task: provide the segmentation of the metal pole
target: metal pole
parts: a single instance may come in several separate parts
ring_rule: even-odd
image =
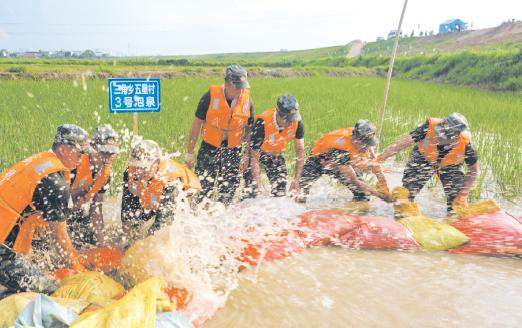
[[[396,33],[393,49],[389,66],[387,76],[387,80],[385,89],[384,96],[380,111],[380,121],[377,138],[380,139],[383,127],[384,121],[384,116],[388,98],[391,81],[396,54],[400,37],[402,24],[405,12],[407,6],[408,0],[405,0],[404,3],[398,26]]]
[[[134,136],[138,136],[138,113],[134,112],[133,115],[133,134]]]

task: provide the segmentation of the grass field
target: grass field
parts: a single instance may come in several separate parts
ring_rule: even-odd
[[[497,189],[507,198],[519,197],[522,190],[522,131],[519,126],[522,119],[522,97],[516,94],[487,92],[468,88],[413,81],[393,81],[381,143],[386,146],[399,136],[413,129],[428,116],[443,116],[455,111],[465,114],[470,122],[473,135],[473,143],[478,149],[483,172],[492,172],[496,186],[483,185],[484,188]],[[0,104],[2,115],[0,122],[0,169],[4,169],[27,156],[50,147],[56,127],[63,123],[77,123],[91,132],[100,123],[110,123],[119,130],[131,127],[132,117],[127,114],[108,114],[106,80],[67,80],[46,81],[19,80],[15,81],[1,81]],[[340,77],[315,76],[290,78],[251,78],[251,84],[256,113],[273,106],[278,95],[287,92],[294,94],[300,101],[306,132],[306,143],[308,150],[320,135],[330,130],[345,126],[352,126],[357,119],[365,117],[377,123],[380,103],[384,86],[384,79],[368,77]],[[157,140],[166,150],[184,153],[187,135],[199,98],[207,89],[210,83],[220,83],[220,78],[210,79],[183,77],[162,81],[162,112],[158,114],[144,114],[140,116],[140,132],[144,137]],[[118,165],[121,169],[123,158]]]

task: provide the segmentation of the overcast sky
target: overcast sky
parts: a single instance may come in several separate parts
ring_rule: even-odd
[[[384,36],[397,25],[404,0],[228,0],[224,1],[206,0],[0,0],[0,49],[19,50],[76,50],[93,49],[117,55],[161,55],[267,51],[286,49],[293,50],[345,44],[354,39],[370,41],[379,36]],[[408,34],[412,30],[437,31],[439,23],[449,18],[460,18],[478,28],[495,26],[508,19],[522,19],[522,0],[497,0],[493,1],[475,0],[409,0],[403,30]]]

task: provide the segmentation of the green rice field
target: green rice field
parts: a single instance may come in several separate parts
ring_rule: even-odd
[[[520,127],[522,119],[522,95],[518,93],[504,93],[483,91],[464,87],[415,81],[393,80],[381,143],[385,147],[399,136],[412,130],[428,116],[440,117],[456,111],[465,115],[470,122],[473,143],[479,152],[482,176],[490,179],[481,179],[480,188],[494,190],[509,199],[518,198],[522,192],[522,131]],[[100,123],[110,123],[120,131],[132,128],[132,116],[128,114],[109,114],[108,109],[107,81],[99,79],[87,80],[55,80],[39,81],[25,79],[0,82],[0,170],[4,169],[29,155],[49,148],[57,126],[64,123],[76,123],[91,132]],[[251,84],[256,113],[274,105],[278,96],[284,93],[290,93],[296,96],[300,103],[306,131],[305,139],[308,150],[322,133],[338,128],[352,126],[357,119],[365,118],[377,123],[385,79],[373,77],[347,77],[313,76],[308,77],[274,78],[251,78]],[[181,77],[162,80],[162,113],[140,114],[140,134],[147,138],[156,139],[167,151],[184,153],[189,128],[200,97],[212,83],[220,83],[220,78]],[[125,155],[119,161],[120,170],[125,159]],[[404,160],[409,152],[405,152],[399,159]]]

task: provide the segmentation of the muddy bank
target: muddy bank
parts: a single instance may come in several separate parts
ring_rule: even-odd
[[[223,69],[212,67],[199,67],[201,68],[173,69],[149,69],[131,68],[108,72],[98,71],[82,70],[61,72],[55,71],[33,72],[0,72],[0,80],[17,80],[21,79],[38,80],[64,80],[87,79],[105,79],[111,77],[133,77],[137,76],[148,77],[157,77],[165,79],[170,79],[182,77],[204,78],[219,77],[223,76]],[[256,68],[248,68],[250,77],[271,77],[275,78],[304,77],[320,75],[335,76],[377,76],[376,70],[363,68],[301,68]]]

